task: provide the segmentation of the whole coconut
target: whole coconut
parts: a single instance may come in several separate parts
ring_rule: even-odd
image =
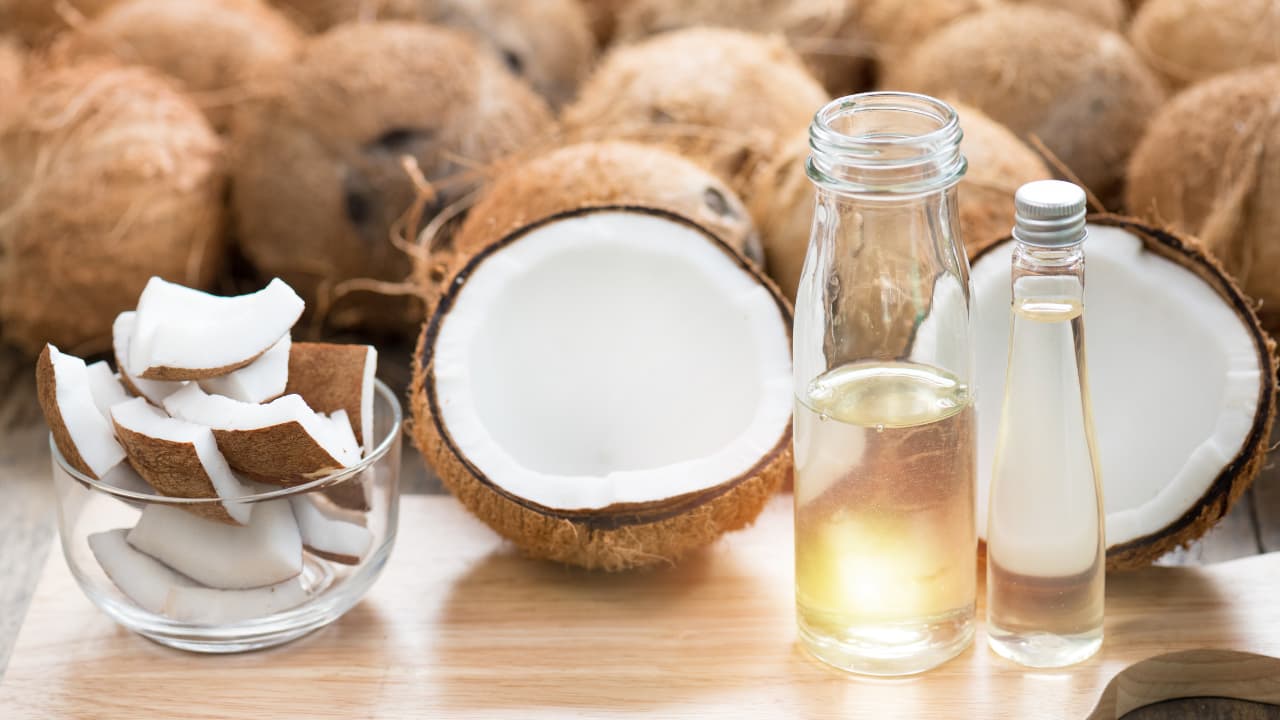
[[[110,330],[115,314],[132,307],[146,282],[153,274],[188,285],[208,287],[216,272],[221,253],[224,178],[221,171],[222,145],[201,113],[167,81],[148,69],[96,62],[47,70],[29,77],[17,111],[0,134],[0,260],[0,331],[5,339],[34,354],[47,341],[81,354],[110,348]]]
[[[0,0],[0,31],[14,34],[30,47],[44,45],[62,31],[72,28],[76,22],[95,16],[121,0]]]
[[[112,53],[122,61],[151,66],[177,79],[200,106],[218,131],[227,131],[233,102],[251,93],[249,83],[257,69],[289,60],[301,42],[301,32],[279,12],[257,0],[128,0],[108,9],[84,27],[60,41],[59,51],[73,57],[102,53]]]
[[[1262,302],[1258,315],[1271,331],[1280,330],[1280,205],[1275,200],[1280,197],[1280,65],[1227,73],[1184,90],[1157,113],[1130,161],[1127,197],[1129,211],[1198,236],[1250,295]]]
[[[1135,16],[1130,32],[1132,43],[1147,62],[1167,79],[1172,86],[1178,87],[1221,73],[1237,69],[1280,61],[1280,4],[1272,0],[1148,0]]]
[[[592,32],[596,39],[598,47],[606,47],[611,43],[615,35],[618,15],[628,4],[628,0],[579,0],[587,14]]]
[[[1037,154],[1010,131],[975,108],[953,102],[964,133],[961,149],[968,162],[968,169],[958,188],[960,227],[965,246],[971,252],[1011,233],[1014,217],[1013,195],[1023,183],[1051,177],[1051,173]],[[753,215],[757,217],[765,244],[766,269],[786,297],[794,301],[809,240],[815,205],[815,188],[806,175],[805,163],[809,154],[808,129],[792,136],[767,165],[762,166],[753,182],[758,186],[751,194]]]
[[[890,67],[885,87],[953,98],[980,110],[1021,137],[1035,136],[1104,202],[1113,203],[1120,198],[1124,165],[1148,120],[1165,97],[1159,80],[1120,35],[1078,20],[1068,13],[1032,7],[1004,7],[964,17],[930,36],[912,52],[905,63]]]
[[[420,308],[404,300],[365,294],[347,296],[343,305],[330,308],[339,282],[358,277],[398,283],[410,275],[410,258],[392,242],[393,227],[419,194],[404,164],[407,155],[432,187],[427,216],[463,198],[478,186],[485,165],[509,153],[536,145],[554,122],[544,101],[461,33],[432,26],[397,23],[367,23],[342,26],[306,42],[295,60],[265,77],[261,94],[237,109],[234,125],[233,203],[241,249],[259,271],[286,279],[335,326],[404,331],[420,316]]]
[[[633,41],[670,30],[699,26],[725,27],[763,33],[782,33],[801,55],[816,77],[834,94],[847,94],[867,87],[868,61],[872,55],[870,43],[859,32],[854,20],[856,3],[849,0],[633,0],[618,10],[616,36],[619,41]]]

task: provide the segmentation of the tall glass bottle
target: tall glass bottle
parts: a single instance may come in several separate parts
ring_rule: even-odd
[[[818,190],[812,234],[798,293],[794,334],[796,595],[800,640],[819,659],[846,670],[882,676],[924,671],[960,653],[972,640],[976,577],[974,501],[975,445],[971,384],[972,354],[969,268],[958,231],[956,185],[967,167],[959,148],[961,133],[954,109],[931,97],[904,93],[868,93],[835,100],[817,113],[811,127],[808,173]]]
[[[997,653],[1027,666],[1056,667],[1080,661],[1094,654],[1102,643],[1105,569],[1104,518],[1088,391],[1083,320],[1084,278],[1085,194],[1078,186],[1058,181],[1040,181],[1024,185],[1016,194],[1015,247],[1012,262],[1012,332],[1004,400],[990,489],[987,536],[987,629],[989,644]]]

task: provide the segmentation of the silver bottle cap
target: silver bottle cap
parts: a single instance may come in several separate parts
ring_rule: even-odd
[[[1015,197],[1016,218],[1013,233],[1015,239],[1025,244],[1048,248],[1069,246],[1082,242],[1086,234],[1086,215],[1087,199],[1083,190],[1075,184],[1057,180],[1042,180],[1024,184],[1017,191]]]

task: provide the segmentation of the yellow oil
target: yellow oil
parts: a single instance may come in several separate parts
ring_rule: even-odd
[[[817,377],[797,399],[795,415],[796,595],[801,639],[817,657],[841,668],[870,674],[897,675],[927,670],[960,652],[971,640],[976,578],[976,539],[974,523],[974,419],[970,390],[955,377],[935,367],[905,362],[848,364]]]
[[[987,634],[994,651],[1025,665],[1047,667],[1067,665],[1087,658],[1100,648],[1103,630],[1105,565],[1100,484],[1084,367],[1083,306],[1079,298],[1027,297],[1014,301],[1012,342],[1000,434],[994,461],[987,531]]]

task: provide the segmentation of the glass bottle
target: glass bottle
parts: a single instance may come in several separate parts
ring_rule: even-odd
[[[962,136],[954,109],[939,100],[916,94],[881,92],[842,97],[818,111],[811,127],[808,175],[818,188],[815,218],[797,298],[794,333],[796,598],[800,640],[817,658],[842,669],[876,675],[910,674],[934,667],[961,652],[972,640],[976,577],[974,412],[971,393],[972,351],[969,266],[958,231],[956,185],[967,167],[958,145]]]
[[[1085,194],[1079,187],[1062,181],[1039,181],[1022,186],[1016,194],[1015,246],[1012,258],[1012,327],[1007,378],[990,490],[987,537],[987,635],[992,650],[1020,664],[1036,667],[1057,667],[1085,660],[1100,648],[1103,630],[1105,566],[1104,517],[1088,390],[1083,319],[1084,287]]]

